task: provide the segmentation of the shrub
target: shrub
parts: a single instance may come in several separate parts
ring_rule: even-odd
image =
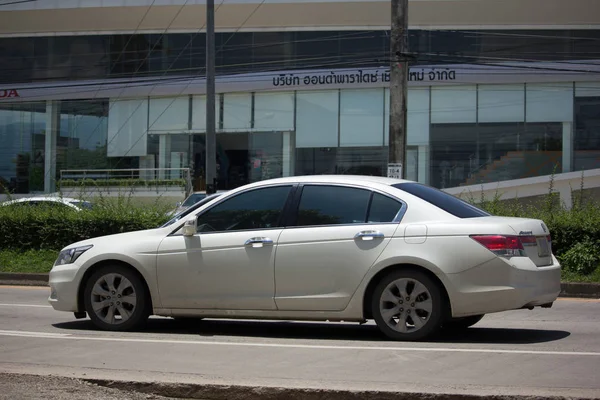
[[[581,191],[573,197],[573,207],[568,210],[558,201],[558,194],[553,191],[553,180],[551,179],[548,193],[540,203],[526,206],[516,200],[500,201],[498,193],[491,201],[483,198],[476,200],[471,197],[469,201],[485,210],[493,215],[502,216],[533,218],[543,220],[548,227],[552,235],[552,243],[553,253],[569,271],[587,274],[593,272],[598,265],[600,254],[596,249],[600,247],[600,204],[596,201],[583,201]],[[583,189],[583,177],[581,187]]]
[[[116,199],[99,197],[93,200],[94,208],[90,210],[75,211],[66,208],[46,207],[0,206],[0,249],[24,250],[59,250],[71,243],[78,241],[96,237],[118,233],[154,228],[159,226],[168,220],[167,213],[169,207],[160,203],[158,199],[156,203],[140,207],[135,205],[131,197],[127,198],[121,196]]]
[[[586,275],[590,274],[595,271],[599,264],[600,260],[600,252],[597,247],[592,241],[577,242],[572,246],[559,257],[563,268],[570,272]]]

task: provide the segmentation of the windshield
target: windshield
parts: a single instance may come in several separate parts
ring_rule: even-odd
[[[182,203],[182,207],[190,207],[199,201],[205,199],[207,195],[204,193],[196,193],[191,195]]]
[[[400,184],[395,184],[391,186],[411,194],[459,218],[472,218],[490,216],[488,213],[458,198],[440,190],[424,185],[417,183],[404,183]]]
[[[208,196],[204,195],[204,198],[183,211],[177,214],[171,219],[163,225],[162,224],[161,228],[169,226],[175,223],[184,217],[188,215],[203,205],[207,203],[220,196],[222,193],[218,193]]]

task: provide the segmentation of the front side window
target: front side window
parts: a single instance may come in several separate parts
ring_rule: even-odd
[[[252,190],[236,195],[209,209],[198,217],[198,232],[212,232],[267,229],[279,226],[280,220],[287,200],[291,190],[291,186],[280,186]]]

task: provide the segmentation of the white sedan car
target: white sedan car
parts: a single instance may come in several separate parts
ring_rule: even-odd
[[[301,176],[262,181],[235,189],[204,204],[190,208],[160,228],[95,238],[70,245],[61,252],[50,274],[50,304],[57,310],[75,313],[76,318],[89,317],[97,327],[107,330],[130,330],[140,328],[150,316],[346,321],[364,322],[372,318],[384,334],[395,340],[422,340],[442,328],[465,328],[478,322],[484,314],[524,308],[550,307],[560,293],[560,265],[552,253],[550,234],[542,220],[495,217],[465,202],[436,189],[413,182],[372,176]]]

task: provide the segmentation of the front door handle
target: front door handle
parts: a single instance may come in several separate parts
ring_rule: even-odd
[[[268,245],[273,245],[273,240],[269,238],[265,237],[256,237],[248,239],[245,243],[245,246],[256,248],[259,248]]]
[[[360,239],[365,241],[369,240],[373,240],[376,238],[384,238],[385,236],[382,232],[373,230],[370,230],[366,231],[362,231],[356,234],[354,238],[356,239]]]

